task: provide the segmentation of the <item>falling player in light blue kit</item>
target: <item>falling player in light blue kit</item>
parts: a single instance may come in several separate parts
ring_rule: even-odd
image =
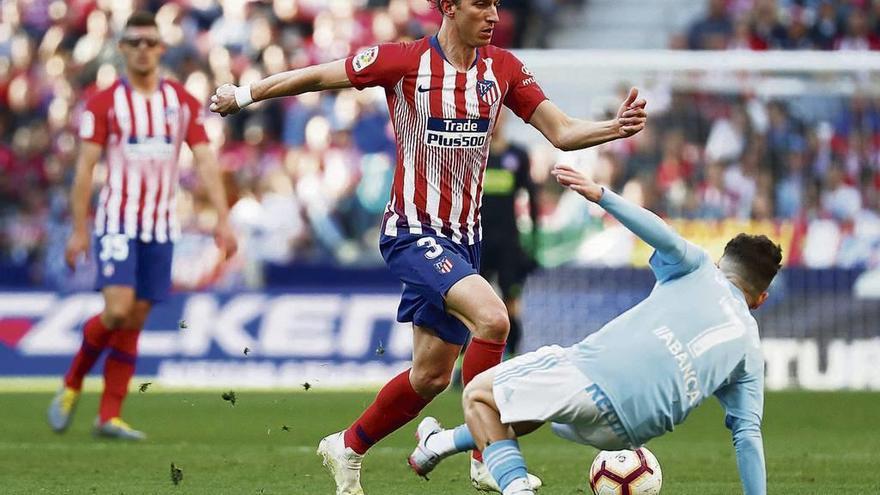
[[[764,370],[757,325],[749,310],[758,308],[767,298],[767,289],[781,265],[781,248],[766,237],[740,234],[729,242],[716,266],[705,250],[683,239],[654,214],[627,201],[569,167],[559,165],[552,171],[558,182],[599,205],[656,250],[648,262],[658,281],[648,298],[572,347],[551,346],[514,358],[478,375],[466,388],[463,399],[466,424],[451,430],[443,430],[435,418],[425,418],[418,427],[419,444],[408,461],[417,474],[427,475],[445,456],[479,447],[490,470],[505,495],[532,495],[526,477],[526,467],[515,439],[551,421],[554,433],[566,439],[608,450],[633,448],[674,429],[706,398],[715,394],[725,411],[725,424],[732,432],[743,490],[748,495],[766,494],[766,476],[761,431]]]

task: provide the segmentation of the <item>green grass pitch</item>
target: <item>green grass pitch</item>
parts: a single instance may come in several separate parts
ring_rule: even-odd
[[[346,426],[372,398],[374,393],[306,391],[290,392],[238,392],[235,407],[220,398],[221,392],[165,392],[152,388],[145,393],[132,392],[126,406],[126,418],[151,436],[143,444],[126,444],[92,439],[90,431],[97,405],[97,394],[85,393],[73,425],[64,436],[52,433],[45,424],[44,414],[50,393],[0,393],[0,494],[333,494],[333,486],[314,451],[320,437]],[[770,494],[880,494],[880,393],[768,393],[764,429]],[[719,409],[714,400],[698,409],[680,429],[648,444],[663,466],[664,494],[740,494],[733,449]],[[367,495],[446,495],[476,493],[469,485],[466,456],[447,459],[427,481],[415,476],[404,462],[413,446],[414,422],[376,446],[364,461],[363,484]],[[541,495],[588,494],[584,479],[595,450],[556,439],[546,428],[521,441],[528,467],[546,481]],[[462,418],[457,391],[447,391],[425,410],[448,425],[456,425]],[[183,480],[175,487],[170,480],[171,462],[183,469]]]

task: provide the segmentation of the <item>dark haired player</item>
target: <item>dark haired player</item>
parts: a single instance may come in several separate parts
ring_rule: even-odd
[[[646,123],[645,101],[633,89],[612,121],[590,122],[569,117],[545,97],[532,73],[510,52],[489,45],[498,17],[498,0],[434,0],[444,18],[438,35],[408,43],[391,43],[369,48],[347,59],[276,74],[247,86],[224,85],[217,89],[210,109],[223,115],[234,113],[255,101],[316,91],[377,86],[384,88],[397,140],[397,163],[390,196],[381,227],[380,249],[389,268],[404,284],[397,320],[413,323],[413,366],[385,384],[372,405],[346,429],[323,439],[318,449],[334,476],[338,495],[361,495],[360,470],[363,455],[374,444],[412,420],[438,394],[447,387],[461,346],[471,338],[462,366],[463,383],[501,362],[509,329],[507,308],[479,272],[481,231],[480,206],[491,133],[502,104],[543,133],[555,147],[572,151],[638,133]],[[497,489],[481,461],[472,462],[472,478],[479,487]]]
[[[486,465],[505,495],[533,495],[516,439],[551,421],[553,431],[562,438],[606,450],[634,448],[673,429],[710,395],[717,397],[725,411],[725,424],[732,432],[739,472],[746,495],[766,495],[766,477],[761,430],[764,386],[764,368],[757,323],[749,312],[765,303],[769,286],[781,266],[781,248],[766,237],[741,234],[730,240],[716,266],[706,251],[679,236],[654,214],[628,202],[568,166],[558,166],[552,171],[558,182],[598,204],[655,250],[649,263],[658,281],[648,298],[572,347],[548,346],[507,361],[477,376],[465,389],[463,402],[466,424],[444,431],[435,418],[425,418],[416,430],[420,442],[410,458],[410,465],[421,475],[427,474],[446,456],[475,448],[482,449]]]
[[[191,148],[196,166],[212,204],[219,216],[214,234],[217,245],[230,257],[236,250],[236,240],[227,220],[228,210],[216,160],[202,123],[203,106],[177,82],[160,77],[159,64],[164,48],[154,16],[148,12],[135,12],[128,20],[118,44],[125,66],[125,75],[87,101],[80,122],[81,148],[70,198],[73,229],[66,248],[66,260],[71,269],[89,249],[93,235],[98,271],[96,286],[103,294],[105,305],[101,313],[92,317],[84,324],[82,345],[65,376],[63,386],[50,404],[47,417],[53,430],[63,433],[69,425],[79,398],[84,377],[103,353],[108,352],[104,368],[104,388],[94,429],[97,435],[133,440],[146,438],[143,433],[132,428],[121,419],[121,410],[136,363],[138,337],[152,306],[167,297],[171,284],[172,250],[180,229],[176,216],[176,193],[178,186],[178,156],[184,142]],[[103,153],[107,169],[107,180],[101,191],[96,209],[93,234],[88,233],[89,202],[91,197],[93,170]]]

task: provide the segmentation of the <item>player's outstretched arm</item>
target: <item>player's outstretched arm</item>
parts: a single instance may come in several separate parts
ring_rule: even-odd
[[[655,214],[624,199],[612,191],[597,184],[583,174],[567,165],[556,165],[551,172],[560,184],[580,194],[589,200],[598,204],[636,235],[655,249],[667,261],[673,263],[682,259],[686,252],[687,242]]]
[[[566,151],[582,149],[620,138],[629,137],[639,132],[645,127],[647,119],[646,100],[638,98],[638,92],[637,88],[632,88],[626,99],[621,105],[614,119],[603,121],[587,121],[570,117],[549,100],[545,100],[537,106],[529,122],[533,126],[541,132],[556,148]]]
[[[725,424],[731,431],[737,459],[737,465],[745,495],[766,495],[766,473],[761,426],[763,406],[764,374],[763,363],[760,351],[756,349],[753,361],[758,363],[753,371],[722,387],[714,393],[725,411]]]
[[[283,72],[269,76],[257,82],[239,87],[231,84],[224,84],[217,89],[211,99],[210,110],[223,116],[236,113],[251,103],[271,98],[296,95],[308,92],[336,89],[351,88],[352,84],[347,76],[345,68],[345,60],[338,60],[332,62]]]
[[[75,175],[70,195],[70,205],[72,221],[72,231],[67,243],[65,251],[65,261],[70,269],[74,269],[78,259],[87,254],[89,247],[90,235],[88,231],[88,214],[92,190],[93,170],[99,160],[103,149],[101,145],[88,141],[83,141],[81,147],[75,170]]]
[[[734,445],[736,453],[737,465],[745,495],[766,495],[766,472],[761,429],[758,423],[728,416],[727,422],[732,432]]]

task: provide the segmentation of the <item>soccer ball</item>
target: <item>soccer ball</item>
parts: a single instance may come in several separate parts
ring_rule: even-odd
[[[647,448],[641,447],[633,451],[628,450],[612,451],[600,451],[591,465],[589,483],[594,495],[656,495],[660,493],[662,474],[659,464],[655,456]]]

